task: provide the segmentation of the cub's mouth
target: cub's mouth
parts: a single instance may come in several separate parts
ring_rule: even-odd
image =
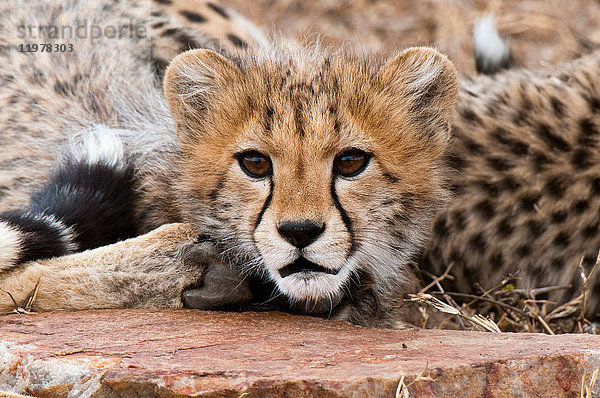
[[[284,278],[290,275],[301,272],[319,272],[333,275],[337,275],[338,271],[332,270],[311,262],[307,260],[302,256],[295,261],[280,269],[279,272],[282,278]]]

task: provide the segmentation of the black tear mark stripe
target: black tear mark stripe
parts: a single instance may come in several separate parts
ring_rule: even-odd
[[[341,216],[342,220],[346,227],[350,236],[351,246],[347,254],[347,258],[351,256],[355,252],[357,248],[353,227],[353,223],[345,210],[340,202],[335,189],[335,181],[336,177],[334,175],[331,182],[331,194],[334,204]]]
[[[265,201],[256,221],[254,227],[253,233],[255,232],[258,226],[262,220],[264,214],[268,208],[272,200],[272,196],[274,188],[274,183],[272,178],[270,178],[269,181],[269,187],[270,189],[269,194]]]

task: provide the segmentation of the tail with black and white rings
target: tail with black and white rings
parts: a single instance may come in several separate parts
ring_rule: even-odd
[[[45,184],[31,195],[30,206],[26,209],[0,213],[0,272],[5,271],[18,264],[29,261],[69,254],[113,243],[120,240],[135,236],[137,228],[134,213],[135,189],[134,168],[124,154],[123,146],[117,134],[112,130],[101,126],[78,136],[78,142],[72,145],[60,164],[52,173]]]
[[[478,19],[475,24],[473,31],[476,68],[479,73],[488,74],[493,74],[510,67],[511,58],[509,49],[507,45],[502,39],[499,34],[496,27],[493,15],[490,14]]]

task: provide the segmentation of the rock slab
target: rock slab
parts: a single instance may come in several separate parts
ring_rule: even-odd
[[[368,329],[341,322],[277,313],[229,313],[192,310],[105,310],[0,316],[0,391],[43,397],[385,397],[404,396],[398,385],[403,384],[410,397],[571,397],[580,395],[584,373],[587,383],[595,369],[600,368],[600,336],[580,335],[501,334],[430,330],[408,330]],[[600,396],[600,381],[591,390],[593,396]]]

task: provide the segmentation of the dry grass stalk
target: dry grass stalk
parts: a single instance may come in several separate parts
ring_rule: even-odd
[[[453,279],[451,273],[452,263],[440,277],[429,276],[434,280],[420,291],[420,295],[412,296],[411,301],[415,301],[444,313],[452,315],[437,325],[427,325],[430,327],[445,328],[452,318],[464,319],[487,330],[498,328],[503,331],[524,332],[538,332],[552,335],[560,333],[598,333],[600,328],[585,318],[586,310],[586,297],[589,293],[589,281],[594,272],[600,267],[600,252],[596,261],[589,273],[586,273],[580,260],[577,270],[582,280],[581,294],[561,304],[545,299],[540,299],[538,296],[558,291],[570,289],[571,285],[561,286],[549,286],[526,289],[514,287],[519,282],[518,273],[508,276],[498,285],[486,290],[476,285],[474,289],[481,293],[473,294],[445,291],[440,282],[446,279]],[[467,329],[464,324],[450,324],[460,329]],[[438,299],[431,299],[440,296],[445,297],[446,303]],[[492,323],[482,322],[487,326],[482,325],[481,319],[488,320]],[[458,305],[454,299],[462,303]],[[425,318],[423,324],[427,324]]]
[[[401,376],[396,391],[395,398],[410,398],[410,394],[408,388],[413,384],[420,381],[434,381],[434,379],[429,376],[424,376],[428,369],[428,361],[426,366],[413,381],[407,384],[405,382],[405,375]]]
[[[466,320],[491,332],[500,333],[501,331],[497,325],[490,319],[478,314],[472,316],[463,312],[459,309],[443,302],[430,294],[423,293],[419,293],[415,295],[409,295],[409,301],[413,301],[429,305],[439,311],[444,313],[458,316]]]
[[[586,385],[587,377],[587,372],[585,369],[582,378],[580,394],[580,398],[590,398],[594,397],[593,389],[597,380],[600,368],[596,368],[590,378],[589,382]]]
[[[38,293],[40,282],[39,278],[33,289],[20,304],[17,303],[14,297],[10,292],[0,289],[3,292],[9,295],[15,307],[11,313],[24,314],[29,314],[36,311],[34,309],[34,304]]]

